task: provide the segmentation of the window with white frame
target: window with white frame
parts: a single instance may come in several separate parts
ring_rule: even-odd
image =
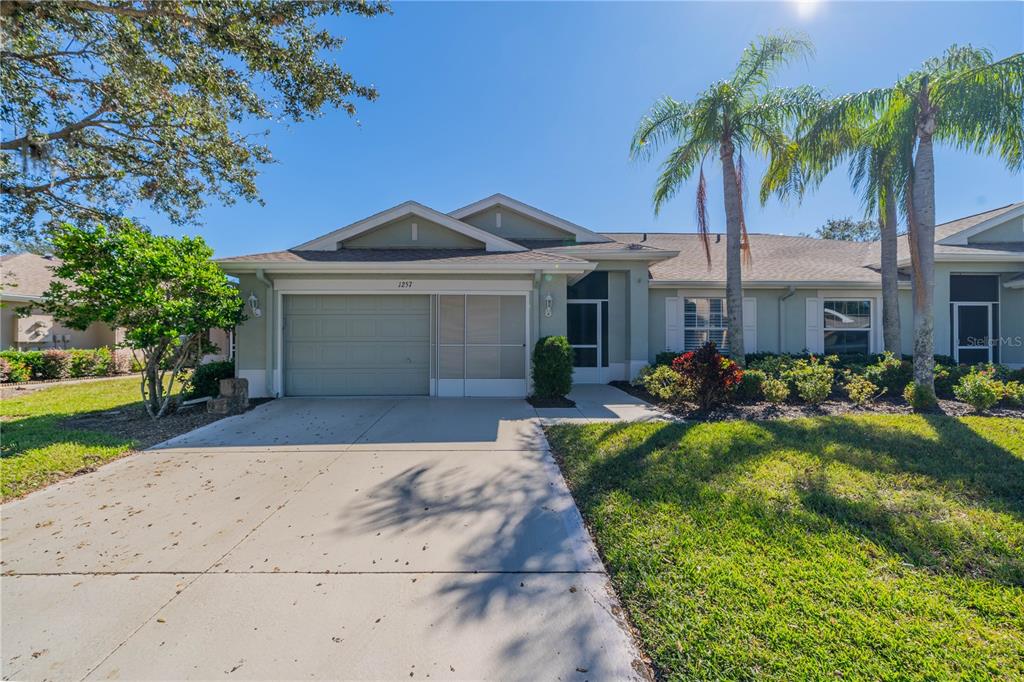
[[[696,350],[709,340],[714,342],[721,353],[728,353],[728,337],[727,333],[728,319],[725,298],[684,298],[683,343],[684,351]]]
[[[871,352],[872,314],[870,299],[826,299],[823,303],[823,350],[825,354],[867,354]]]

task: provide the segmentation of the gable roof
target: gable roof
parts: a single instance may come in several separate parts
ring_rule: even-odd
[[[936,225],[935,232],[935,253],[937,259],[955,259],[962,256],[964,260],[982,260],[992,258],[997,259],[1005,257],[1018,258],[1020,250],[1016,243],[968,243],[970,237],[1024,214],[1024,201],[989,210]],[[910,260],[909,240],[907,234],[899,235],[897,246],[897,263],[902,266],[909,264]],[[880,265],[881,246],[879,241],[870,242],[870,248],[866,251],[864,262],[866,266],[876,267]]]
[[[21,253],[0,256],[0,298],[11,300],[39,300],[48,288],[53,276],[52,268],[60,264],[60,260],[56,258],[49,258],[30,253]]]
[[[537,208],[503,194],[498,193],[448,213],[452,218],[462,219],[497,206],[504,207],[543,223],[550,225],[575,236],[578,243],[596,243],[609,241],[607,237],[602,234],[594,232],[576,224]]]
[[[329,250],[336,249],[338,243],[372,230],[393,221],[410,215],[414,215],[433,222],[483,243],[487,252],[507,252],[524,251],[524,247],[463,222],[415,201],[407,201],[393,207],[294,247],[292,250]]]
[[[967,245],[969,238],[995,226],[1024,214],[1024,201],[1012,204],[944,223],[936,227],[936,242],[941,244],[962,245]]]

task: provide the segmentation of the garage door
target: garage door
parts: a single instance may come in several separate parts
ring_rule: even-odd
[[[285,297],[285,349],[285,393],[294,396],[341,395],[426,395],[429,391],[429,337],[430,313],[429,296],[382,295],[303,295]]]

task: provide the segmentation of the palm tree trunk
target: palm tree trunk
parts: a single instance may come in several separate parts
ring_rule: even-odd
[[[913,222],[910,227],[910,242],[914,267],[913,282],[914,341],[913,347],[914,383],[934,396],[934,286],[935,282],[934,263],[935,205],[933,142],[932,138],[935,128],[935,114],[929,100],[926,81],[919,97],[918,148],[915,156],[912,194]]]
[[[899,357],[901,353],[901,329],[898,297],[897,238],[898,226],[897,209],[893,192],[890,186],[886,191],[884,211],[880,218],[882,307],[883,341],[885,350]]]
[[[728,317],[728,340],[731,358],[741,367],[745,367],[745,353],[743,335],[741,255],[742,242],[741,227],[742,205],[733,156],[734,147],[731,141],[725,141],[719,146],[723,173],[724,203],[727,233],[726,254],[726,298]]]

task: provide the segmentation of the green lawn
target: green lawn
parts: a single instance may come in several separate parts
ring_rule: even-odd
[[[132,438],[96,428],[86,429],[64,428],[60,422],[79,414],[116,408],[141,410],[139,379],[133,376],[128,378],[54,386],[18,397],[6,398],[0,402],[0,453],[0,493],[5,500],[18,496],[88,467],[92,467],[117,457],[133,447],[135,442]]]
[[[668,679],[1024,679],[1024,420],[874,415],[761,422],[560,425],[548,428],[549,438],[618,590],[660,673]]]

